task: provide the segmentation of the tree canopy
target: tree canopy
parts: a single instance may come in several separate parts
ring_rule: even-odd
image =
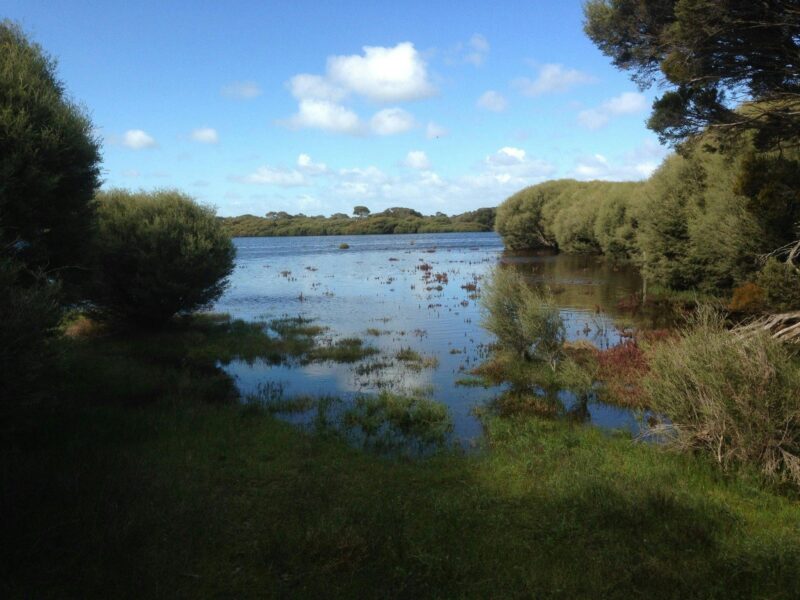
[[[669,89],[655,101],[648,125],[665,142],[678,143],[710,126],[718,132],[754,131],[757,148],[774,148],[784,142],[796,143],[800,138],[800,4],[794,0],[590,0],[585,5],[585,31],[595,44],[621,69],[631,72],[632,78],[643,89],[657,83]]]
[[[82,109],[70,101],[56,74],[56,63],[38,45],[29,41],[18,26],[9,21],[0,21],[0,183],[0,248],[4,254],[22,262],[30,268],[52,269],[80,263],[91,224],[92,199],[99,184],[100,151],[90,120]]]

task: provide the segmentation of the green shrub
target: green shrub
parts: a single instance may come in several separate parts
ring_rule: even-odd
[[[546,363],[554,368],[561,353],[565,334],[564,325],[558,310],[548,292],[532,288],[520,273],[512,268],[498,268],[487,278],[481,300],[484,313],[482,325],[497,337],[498,346],[514,351],[517,355],[527,360]]]
[[[61,314],[59,302],[59,286],[43,277],[35,277],[25,271],[19,264],[5,258],[0,258],[0,342],[0,386],[3,402],[9,404],[32,400],[35,395],[44,389],[42,382],[49,364],[49,340],[51,332],[56,326]]]
[[[788,263],[779,261],[774,258],[770,258],[759,273],[757,279],[758,285],[764,289],[769,306],[775,310],[784,311],[800,309],[800,269]]]
[[[669,422],[656,427],[657,432],[666,433],[669,441],[681,449],[704,452],[724,467],[739,465],[754,465],[766,476],[775,480],[788,480],[800,486],[800,365],[786,347],[762,331],[748,337],[733,334],[725,329],[722,318],[709,310],[701,309],[695,321],[675,339],[667,339],[650,350],[650,371],[643,383],[651,407],[655,412],[666,416]]]
[[[222,294],[227,284],[227,278],[232,271],[235,249],[230,239],[225,235],[210,208],[202,207],[181,192],[165,190],[150,193],[113,190],[98,195],[97,206],[98,223],[94,243],[94,258],[92,300],[102,314],[125,322],[155,325],[162,324],[178,313],[187,313],[207,306]]]

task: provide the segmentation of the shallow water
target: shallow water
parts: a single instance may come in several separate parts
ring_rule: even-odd
[[[281,387],[286,396],[300,394],[349,396],[389,389],[402,393],[420,390],[448,406],[454,421],[454,435],[464,444],[481,436],[481,426],[471,411],[495,397],[501,388],[463,387],[454,384],[482,360],[491,337],[480,325],[480,307],[472,284],[480,291],[483,276],[501,260],[523,270],[533,282],[545,283],[555,292],[569,339],[588,339],[601,348],[619,343],[621,334],[615,327],[617,301],[639,290],[640,281],[633,269],[612,267],[595,258],[546,254],[504,255],[502,241],[496,233],[432,234],[267,238],[241,238],[234,240],[238,253],[230,288],[213,309],[249,320],[304,316],[330,328],[323,336],[332,339],[357,336],[382,352],[357,364],[316,363],[289,367],[236,361],[225,367],[245,395],[265,384]],[[593,402],[589,407],[589,420],[601,427],[638,430],[637,417],[629,411]],[[393,357],[402,348],[412,348],[424,356],[437,358],[438,366],[415,371]],[[364,364],[387,364],[364,374]],[[568,409],[574,399],[565,392],[560,396]],[[368,329],[380,330],[379,336],[368,333]]]

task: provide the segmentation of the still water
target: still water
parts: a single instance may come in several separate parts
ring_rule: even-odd
[[[269,238],[236,238],[237,258],[230,288],[213,309],[250,321],[303,316],[330,328],[323,336],[333,340],[356,336],[382,352],[356,364],[319,363],[291,366],[236,361],[225,367],[243,394],[253,393],[261,385],[280,386],[286,396],[301,394],[340,396],[346,398],[387,389],[401,393],[423,393],[447,405],[454,421],[454,437],[465,444],[481,435],[481,427],[472,410],[498,395],[500,388],[465,387],[455,384],[483,359],[492,337],[481,327],[481,311],[478,298],[485,274],[501,260],[525,272],[533,282],[546,284],[554,291],[570,340],[587,339],[602,348],[619,343],[617,302],[640,288],[640,282],[634,270],[613,268],[594,257],[555,255],[505,255],[500,237],[494,233],[427,234]],[[629,411],[598,403],[589,406],[591,422],[601,427],[637,430],[637,416]],[[411,348],[437,365],[415,370],[394,358],[399,350]],[[575,400],[565,393],[561,396],[567,407]]]

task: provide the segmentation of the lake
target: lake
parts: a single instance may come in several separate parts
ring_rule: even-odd
[[[535,283],[547,284],[554,292],[570,340],[587,339],[602,349],[618,343],[621,337],[615,326],[618,302],[641,288],[640,278],[632,268],[616,268],[595,257],[537,253],[522,255],[505,254],[501,238],[495,233],[381,235],[234,239],[238,254],[230,287],[213,309],[247,321],[303,316],[330,328],[323,336],[330,341],[356,335],[382,352],[356,364],[318,363],[292,366],[236,361],[224,367],[233,377],[242,394],[254,393],[260,386],[274,386],[286,394],[335,395],[346,399],[386,389],[402,393],[422,393],[447,405],[454,420],[454,437],[467,446],[481,435],[481,424],[472,411],[495,397],[502,389],[456,386],[485,356],[491,337],[481,326],[481,311],[478,297],[485,274],[501,261],[521,270]],[[595,402],[589,406],[589,420],[600,427],[638,431],[638,418],[630,411]],[[399,350],[411,348],[427,359],[425,368],[413,367],[394,358]],[[560,396],[567,407],[575,400],[569,393]],[[294,415],[288,419],[301,422],[308,417]]]

